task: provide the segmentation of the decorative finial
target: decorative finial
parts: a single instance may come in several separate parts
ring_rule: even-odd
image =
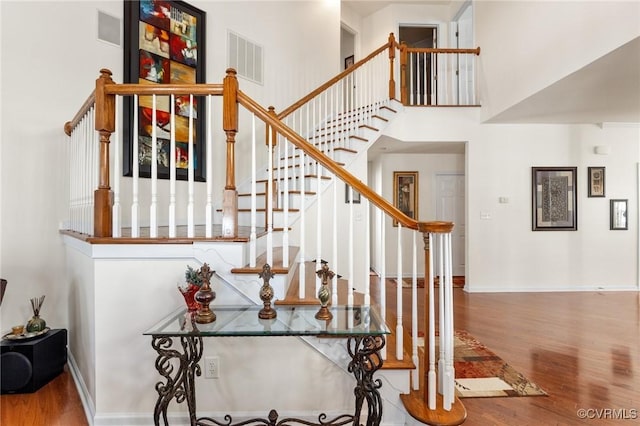
[[[273,309],[271,305],[271,301],[274,295],[273,289],[270,284],[270,280],[274,277],[274,273],[273,273],[269,264],[268,263],[263,266],[262,272],[258,276],[263,279],[263,286],[261,287],[259,295],[265,306],[260,310],[258,315],[260,319],[271,319],[276,318],[277,312]]]
[[[321,302],[321,306],[320,310],[316,313],[315,318],[321,320],[331,320],[333,316],[327,307],[329,301],[331,297],[331,293],[328,284],[329,280],[333,279],[335,273],[330,270],[327,263],[323,263],[320,270],[316,271],[316,275],[321,279],[321,286],[318,292],[318,298]]]

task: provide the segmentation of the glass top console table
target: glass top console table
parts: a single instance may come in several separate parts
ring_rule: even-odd
[[[155,385],[158,395],[154,411],[154,425],[167,424],[167,407],[174,398],[178,403],[187,402],[191,426],[236,426],[252,424],[270,426],[297,424],[324,426],[337,426],[347,424],[359,425],[362,408],[365,400],[368,407],[367,426],[378,426],[382,418],[382,401],[378,390],[382,382],[373,378],[375,372],[381,368],[383,363],[380,351],[385,346],[385,335],[389,333],[376,308],[371,306],[338,306],[328,308],[334,317],[330,320],[319,320],[314,317],[320,307],[316,305],[276,306],[277,317],[273,319],[260,319],[258,315],[261,305],[237,306],[212,306],[217,318],[214,322],[206,324],[195,323],[194,314],[182,309],[175,310],[143,334],[152,336],[152,346],[158,354],[155,365],[163,380]],[[345,414],[329,420],[325,414],[319,415],[317,423],[295,418],[278,419],[278,413],[272,409],[267,418],[258,418],[235,423],[227,415],[224,422],[206,417],[197,418],[194,379],[202,374],[199,364],[203,354],[203,337],[235,337],[281,336],[292,336],[343,337],[347,339],[347,350],[351,359],[347,368],[356,378],[354,414]],[[180,342],[179,347],[173,348],[174,338]]]

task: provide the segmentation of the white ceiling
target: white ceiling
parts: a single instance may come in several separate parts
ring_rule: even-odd
[[[360,0],[342,0],[341,4],[346,4],[361,16],[365,17],[391,4],[409,4],[422,3],[447,5],[451,3],[451,0],[406,0],[386,1],[382,0],[378,1]]]
[[[640,36],[524,100],[491,118],[488,122],[509,123],[606,123],[611,122],[640,123]]]

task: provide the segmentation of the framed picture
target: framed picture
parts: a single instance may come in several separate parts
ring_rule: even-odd
[[[394,206],[411,218],[416,219],[418,218],[418,171],[397,171],[393,173],[393,184]],[[397,226],[397,223],[394,219],[393,226]]]
[[[577,230],[577,204],[576,167],[532,167],[532,231],[557,230],[568,230],[573,231]]]
[[[628,208],[628,199],[610,199],[610,230],[628,230],[628,214],[627,216]]]
[[[188,84],[205,83],[205,33],[206,13],[182,1],[150,0],[128,0],[124,3],[124,82],[154,85],[183,83]],[[169,178],[171,156],[176,158],[176,179],[187,180],[189,163],[193,165],[195,180],[205,181],[205,102],[203,97],[157,95],[155,101],[155,118],[153,112],[153,96],[139,96],[137,106],[137,123],[134,123],[134,96],[126,96],[123,102],[123,175],[132,177],[134,160],[138,163],[140,177],[150,177],[153,146],[152,139],[155,128],[158,178]],[[175,147],[171,148],[172,122],[175,136]],[[138,155],[134,158],[134,142],[137,138],[138,144]],[[172,108],[174,112],[173,121],[171,115]]]
[[[345,203],[349,204],[351,200],[351,195],[353,198],[352,202],[355,204],[360,204],[361,202],[361,194],[354,190],[353,191],[351,186],[345,183]]]
[[[605,197],[605,167],[588,167],[588,197]]]
[[[350,67],[354,65],[354,55],[352,55],[345,58],[344,69],[348,69]]]

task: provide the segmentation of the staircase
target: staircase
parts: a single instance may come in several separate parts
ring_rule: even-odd
[[[211,185],[211,179],[197,188],[205,189],[204,196],[196,197],[195,181],[185,182],[186,193],[178,194],[174,177],[165,185],[151,174],[149,200],[140,200],[138,176],[133,177],[133,198],[130,217],[121,218],[126,200],[118,185],[110,186],[109,175],[119,176],[117,160],[110,165],[110,135],[116,131],[115,98],[154,94],[155,86],[114,83],[106,69],[96,83],[96,91],[66,127],[72,149],[85,154],[84,142],[96,135],[84,133],[92,122],[100,135],[98,150],[89,152],[87,164],[71,164],[70,182],[87,180],[86,170],[98,170],[99,182],[81,187],[87,193],[72,194],[68,227],[61,232],[92,244],[143,244],[192,245],[192,258],[210,264],[218,273],[219,303],[260,303],[256,282],[264,264],[268,262],[275,276],[271,283],[278,304],[317,304],[318,278],[314,275],[324,260],[336,274],[332,283],[332,305],[377,304],[391,331],[384,354],[385,400],[396,409],[394,416],[404,417],[402,411],[427,424],[458,424],[465,420],[464,408],[453,394],[452,346],[442,345],[446,352],[437,369],[444,378],[436,396],[434,365],[418,360],[418,306],[425,306],[429,323],[424,325],[426,348],[435,340],[434,298],[417,301],[416,285],[418,259],[424,260],[426,281],[432,286],[436,277],[451,287],[450,242],[451,223],[417,221],[379,195],[381,189],[366,183],[366,152],[394,118],[405,107],[397,101],[393,68],[397,44],[391,35],[389,42],[279,114],[272,108],[265,109],[240,90],[233,70],[229,70],[222,85],[164,85],[162,94],[195,92],[205,98],[223,96],[222,120],[227,149],[227,175],[221,202]],[[235,144],[251,143],[251,170],[251,176],[235,186]],[[414,285],[409,296],[403,296],[402,280],[396,280],[395,289],[387,284],[386,251],[397,258],[397,270],[388,275],[404,278],[403,264],[410,263]],[[441,290],[439,332],[441,336],[453,335],[451,294]],[[252,127],[249,140],[236,140],[240,107],[251,116]],[[335,342],[307,339],[309,343],[331,360],[335,354]],[[371,276],[369,247],[374,239],[380,251],[380,270]],[[186,214],[182,219],[175,215],[178,195],[187,199]],[[142,202],[149,204],[151,215],[147,223],[138,216]],[[169,216],[159,218],[158,200],[167,200]],[[382,84],[371,76],[382,76],[391,63],[389,84]],[[266,125],[266,140],[256,137],[256,122]],[[267,145],[266,165],[255,153]],[[431,384],[428,392],[419,387],[427,373]],[[213,136],[206,134],[206,151],[211,153]],[[196,211],[204,211],[202,222],[196,225]],[[393,249],[387,249],[387,239],[397,239]],[[395,292],[395,307],[385,302]],[[408,305],[411,316],[405,319],[403,312]],[[112,155],[119,160],[118,143]],[[80,153],[68,157],[84,161]],[[426,249],[417,249],[421,237]],[[211,160],[206,175],[211,176]]]

